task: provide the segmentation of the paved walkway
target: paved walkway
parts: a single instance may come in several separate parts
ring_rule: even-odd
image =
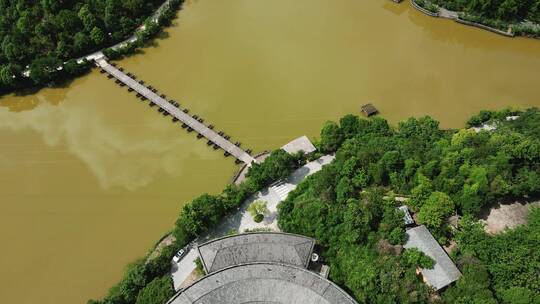
[[[293,172],[288,178],[258,192],[246,200],[240,208],[233,214],[223,219],[221,223],[205,235],[201,236],[198,241],[202,243],[228,234],[232,231],[241,233],[247,230],[260,229],[267,229],[275,231],[279,231],[277,224],[277,205],[286,198],[288,194],[296,188],[298,184],[308,176],[321,170],[323,166],[332,162],[335,156],[331,155],[326,155],[301,167]],[[197,258],[196,247],[194,245],[185,258],[178,263],[173,265],[172,274],[175,289],[177,290],[178,288],[196,267],[193,261]],[[261,223],[255,223],[252,217],[247,211],[248,206],[253,202],[259,200],[265,201],[270,212]]]

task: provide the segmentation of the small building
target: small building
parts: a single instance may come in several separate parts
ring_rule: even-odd
[[[415,248],[419,250],[434,260],[435,263],[433,269],[419,269],[425,282],[437,291],[447,286],[460,278],[461,273],[450,258],[424,225],[405,230],[409,238],[404,246],[406,249]]]
[[[283,150],[290,154],[294,154],[300,152],[305,153],[303,154],[308,154],[313,152],[316,151],[316,147],[310,141],[307,136],[302,136],[290,142],[282,147]]]
[[[404,205],[401,206],[397,208],[402,211],[404,214],[403,218],[404,220],[405,225],[407,226],[415,224],[415,223],[409,211],[408,206]]]
[[[231,266],[256,262],[272,262],[291,265],[304,268],[308,267],[315,243],[315,239],[299,235],[283,233],[269,232],[262,232],[258,233],[247,233],[223,237],[205,243],[198,246],[198,251],[204,268],[207,273],[211,273]]]
[[[378,111],[370,102],[369,104],[363,105],[361,108],[362,113],[367,117],[369,117],[377,114],[378,112]]]

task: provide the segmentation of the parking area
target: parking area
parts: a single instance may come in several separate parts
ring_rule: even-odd
[[[178,263],[174,263],[171,270],[174,286],[176,290],[190,275],[196,268],[195,261],[198,255],[195,247],[192,247],[184,257]]]

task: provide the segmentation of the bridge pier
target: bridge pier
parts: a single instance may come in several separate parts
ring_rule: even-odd
[[[197,132],[197,139],[207,138],[207,146],[212,146],[213,150],[224,149],[224,156],[234,156],[236,163],[244,163],[248,165],[256,161],[251,155],[251,150],[241,150],[239,141],[233,144],[230,140],[230,136],[225,135],[223,131],[216,133],[212,124],[208,126],[204,125],[204,119],[196,115],[190,116],[187,108],[180,109],[180,104],[173,100],[168,100],[165,94],[157,95],[158,90],[150,86],[145,86],[143,80],[136,81],[136,76],[131,73],[123,73],[124,69],[120,67],[116,69],[116,63],[109,63],[103,55],[95,59],[96,65],[100,68],[102,73],[108,73],[107,77],[110,79],[115,78],[115,82],[121,87],[128,86],[128,92],[136,92],[136,97],[143,101],[150,100],[148,105],[151,107],[158,105],[159,109],[157,110],[165,116],[171,115],[173,117],[172,122],[182,121],[181,127],[185,129],[189,132]]]

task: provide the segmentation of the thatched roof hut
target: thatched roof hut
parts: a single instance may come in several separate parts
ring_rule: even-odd
[[[369,104],[363,105],[361,108],[362,113],[367,117],[369,117],[378,113],[378,111],[371,103]]]

